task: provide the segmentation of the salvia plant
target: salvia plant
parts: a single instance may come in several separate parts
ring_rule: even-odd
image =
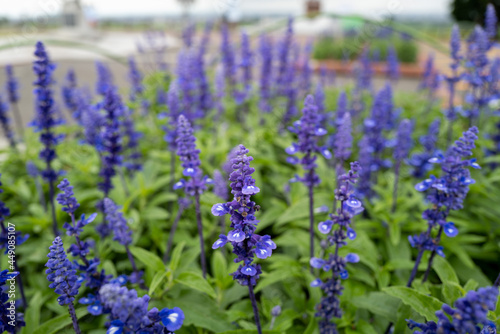
[[[297,135],[298,141],[287,148],[286,153],[290,155],[286,161],[292,164],[301,164],[305,172],[304,177],[296,176],[294,179],[295,182],[302,182],[308,188],[309,204],[309,215],[310,223],[309,227],[310,239],[310,252],[311,258],[314,254],[314,187],[318,185],[321,181],[316,172],[317,164],[316,162],[318,153],[322,154],[325,158],[330,159],[332,156],[330,151],[327,148],[318,146],[318,138],[327,134],[327,131],[319,124],[318,110],[313,96],[309,95],[304,101],[303,115],[300,120],[296,121],[289,130]],[[297,154],[303,155],[301,158],[294,156]]]
[[[59,234],[56,217],[54,200],[55,190],[55,183],[60,173],[54,169],[53,162],[57,156],[55,148],[62,140],[64,136],[55,132],[55,128],[63,123],[56,110],[52,87],[54,82],[53,73],[55,69],[55,65],[51,61],[42,42],[37,42],[36,46],[35,55],[37,59],[33,65],[33,70],[37,78],[34,82],[36,99],[35,107],[36,111],[35,119],[31,123],[35,130],[40,133],[40,141],[43,146],[39,156],[45,165],[45,169],[41,171],[41,176],[49,185],[49,202],[51,207],[53,228],[54,236]]]
[[[22,121],[20,111],[18,106],[18,102],[20,98],[19,91],[19,86],[18,79],[15,77],[14,72],[12,65],[6,65],[5,69],[7,77],[6,86],[6,90],[9,103],[12,109],[16,125],[16,129],[22,139],[24,136],[24,125]]]
[[[356,239],[356,232],[352,229],[351,224],[353,216],[363,211],[361,202],[355,197],[353,185],[357,182],[358,175],[356,174],[362,169],[358,162],[351,163],[351,169],[345,174],[339,176],[339,183],[338,187],[335,191],[335,197],[339,203],[339,207],[336,213],[330,215],[331,219],[319,223],[318,230],[323,234],[327,235],[327,244],[335,249],[333,254],[329,254],[326,259],[312,257],[310,261],[311,266],[315,268],[322,269],[330,274],[326,280],[317,279],[310,284],[314,287],[321,287],[323,294],[320,304],[316,305],[316,311],[315,316],[320,318],[319,323],[319,330],[321,334],[329,334],[338,333],[336,324],[331,321],[335,317],[340,318],[342,315],[339,298],[343,289],[341,279],[348,279],[348,273],[346,267],[346,263],[355,263],[359,261],[359,256],[354,253],[350,253],[343,257],[339,255],[339,249],[347,244],[346,239]]]
[[[206,260],[204,246],[203,229],[200,205],[200,196],[206,189],[207,184],[214,182],[208,176],[204,176],[200,167],[201,163],[199,156],[200,151],[196,147],[196,139],[193,134],[193,130],[188,120],[181,114],[178,119],[176,145],[177,143],[177,152],[183,168],[182,174],[190,179],[186,180],[182,179],[174,185],[174,189],[183,189],[187,196],[194,197],[195,203],[197,227],[200,241],[201,259],[201,264],[204,278],[206,275],[207,271],[206,264]]]
[[[33,102],[22,91],[12,66],[7,66],[0,106],[0,122],[6,139],[1,147],[0,250],[3,255],[0,276],[0,331],[10,333],[60,333],[157,334],[186,333],[352,334],[357,333],[493,334],[500,323],[498,247],[500,123],[498,119],[500,58],[496,56],[497,20],[494,6],[487,5],[484,25],[451,30],[449,61],[431,54],[426,60],[419,90],[399,92],[408,85],[397,82],[406,76],[398,60],[407,44],[421,45],[421,37],[395,31],[399,23],[371,31],[345,32],[352,42],[343,52],[342,72],[351,73],[334,84],[335,74],[328,62],[312,60],[322,52],[315,40],[295,36],[293,18],[281,22],[281,30],[254,35],[249,25],[244,33],[225,23],[214,33],[210,22],[198,31],[195,23],[187,22],[176,63],[169,69],[164,60],[171,41],[163,31],[148,31],[139,44],[140,55],[128,59],[128,88],[114,82],[111,63],[97,62],[97,81],[88,90],[76,64],[57,87],[53,64],[42,42],[35,49]],[[18,106],[35,105],[33,128],[23,134]],[[72,114],[69,125],[62,125],[63,109]],[[21,128],[12,128],[11,119]]]
[[[265,259],[271,256],[276,246],[269,235],[261,236],[255,233],[256,226],[258,222],[255,216],[260,207],[255,202],[251,200],[251,196],[260,192],[260,189],[255,185],[255,181],[252,177],[255,169],[249,166],[254,157],[247,156],[248,150],[241,144],[236,156],[232,161],[233,172],[228,176],[231,183],[231,192],[234,196],[233,201],[225,203],[221,203],[215,204],[212,208],[212,214],[216,216],[230,215],[231,225],[231,230],[227,234],[221,234],[212,247],[214,249],[221,248],[230,242],[233,247],[233,252],[237,257],[235,260],[236,263],[242,262],[234,273],[232,273],[233,279],[243,286],[248,286],[251,301],[255,317],[255,321],[259,334],[263,333],[259,317],[255,295],[253,289],[262,273],[260,265],[253,263],[255,256],[260,259]]]

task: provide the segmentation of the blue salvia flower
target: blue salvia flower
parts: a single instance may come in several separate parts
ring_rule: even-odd
[[[184,320],[184,314],[180,308],[176,307],[169,309],[165,308],[160,311],[155,307],[148,311],[150,298],[148,295],[138,297],[136,290],[130,290],[117,284],[106,284],[100,290],[100,297],[105,308],[109,310],[109,319],[107,333],[127,334],[144,333],[166,333],[173,334],[173,332],[181,328]]]
[[[476,168],[481,168],[473,159],[468,159],[476,145],[474,143],[477,138],[478,130],[476,127],[471,127],[468,131],[464,132],[462,137],[449,148],[445,155],[439,155],[430,159],[431,163],[441,164],[442,176],[438,178],[432,175],[431,177],[417,184],[414,188],[418,191],[427,191],[426,198],[433,208],[425,210],[422,216],[427,221],[428,226],[427,230],[419,235],[408,237],[411,246],[419,249],[419,254],[408,283],[408,287],[416,276],[416,272],[424,251],[432,251],[428,267],[423,279],[424,282],[428,275],[434,257],[436,253],[444,257],[443,247],[439,245],[440,239],[443,232],[449,237],[453,237],[457,235],[458,231],[453,222],[447,222],[447,218],[451,210],[460,210],[463,206],[463,202],[469,190],[469,185],[475,183],[470,174],[469,167]],[[431,233],[435,226],[439,228],[437,235],[434,239]]]
[[[326,116],[325,98],[326,98],[324,89],[322,84],[318,83],[316,87],[316,89],[314,93],[314,97],[317,105],[318,111],[318,112],[322,117],[322,122]]]
[[[341,284],[341,279],[348,279],[348,273],[346,267],[346,263],[350,262],[354,263],[359,262],[359,256],[351,252],[344,257],[339,255],[339,249],[347,244],[346,239],[355,239],[356,235],[355,231],[351,227],[351,221],[353,216],[363,211],[362,203],[354,196],[354,184],[356,184],[358,177],[358,173],[361,169],[359,163],[353,161],[350,172],[339,177],[339,185],[335,192],[336,200],[341,204],[336,214],[330,214],[330,219],[319,223],[318,228],[320,233],[328,235],[327,241],[330,246],[335,246],[335,253],[329,255],[327,259],[312,257],[310,261],[311,266],[331,273],[325,282],[318,278],[310,284],[314,287],[320,287],[323,291],[323,296],[320,303],[316,307],[316,312],[315,316],[321,318],[319,322],[319,328],[320,334],[333,334],[338,333],[335,324],[331,322],[334,317],[340,318],[342,315],[339,298],[342,293],[343,288]]]
[[[128,77],[130,81],[131,87],[130,96],[130,100],[134,102],[141,97],[144,91],[144,87],[142,83],[143,76],[138,67],[133,57],[129,57],[128,62],[129,71],[128,72]]]
[[[19,96],[19,86],[18,79],[14,75],[13,68],[10,64],[5,67],[7,79],[6,84],[6,89],[8,100],[13,109],[14,117],[16,124],[17,129],[21,137],[25,136],[24,135],[24,124],[23,124],[18,106]]]
[[[132,241],[132,231],[128,228],[127,222],[122,213],[118,211],[118,207],[111,199],[107,198],[104,201],[104,205],[106,217],[108,221],[115,237],[112,239],[118,242],[124,246],[130,245]]]
[[[489,3],[487,6],[485,17],[485,29],[486,33],[492,44],[497,35],[497,22],[498,22],[495,8],[493,4]]]
[[[388,85],[378,93],[373,104],[370,116],[364,120],[364,132],[367,139],[366,143],[369,147],[369,151],[371,156],[371,161],[369,165],[365,165],[366,161],[360,159],[364,172],[360,176],[361,180],[360,185],[366,186],[370,183],[364,181],[364,176],[369,173],[365,170],[370,170],[371,177],[373,177],[375,172],[383,168],[389,168],[391,165],[391,161],[383,158],[384,150],[388,147],[390,143],[384,135],[384,131],[392,129],[395,123],[395,114],[393,110],[392,97],[392,92],[389,85]],[[360,193],[361,196],[369,198],[374,194],[370,191],[366,193]]]
[[[183,175],[190,178],[188,182],[183,179],[176,183],[174,190],[183,188],[186,194],[192,196],[201,194],[206,190],[207,180],[209,184],[211,180],[206,176],[202,178],[202,172],[200,168],[201,163],[199,156],[200,151],[196,147],[196,138],[193,134],[193,130],[188,120],[182,115],[178,116],[177,131],[177,137],[176,141],[177,147],[177,155],[179,156],[183,170]]]
[[[283,126],[287,125],[298,112],[297,103],[298,92],[299,94],[296,73],[294,66],[290,65],[287,70],[286,75],[287,85],[281,89],[281,91],[286,99],[285,112],[283,116]]]
[[[19,100],[19,84],[17,79],[14,75],[13,67],[11,65],[7,65],[5,68],[7,77],[6,86],[6,90],[8,95],[9,103],[14,104],[16,104]]]
[[[365,47],[362,52],[359,59],[359,65],[355,68],[354,72],[356,79],[356,90],[362,91],[366,90],[371,91],[372,87],[373,70],[370,59],[368,47]]]
[[[98,271],[97,267],[100,263],[99,258],[88,259],[87,256],[93,243],[90,241],[81,241],[81,235],[84,227],[93,221],[97,216],[96,212],[87,217],[83,213],[77,221],[75,212],[80,206],[74,195],[73,188],[67,179],[63,179],[57,187],[63,192],[58,194],[57,199],[58,203],[63,206],[62,210],[70,216],[71,222],[66,222],[63,226],[66,230],[67,235],[75,238],[76,243],[73,243],[68,249],[72,256],[77,257],[82,262],[74,261],[74,268],[79,270],[80,274],[79,283],[86,282],[86,286],[94,290],[98,290],[102,284],[106,283],[108,278],[105,274],[104,270]],[[95,308],[89,307],[90,312],[95,315],[100,314]]]
[[[139,150],[139,140],[143,134],[137,131],[135,127],[135,123],[132,117],[132,110],[124,107],[122,120],[121,125],[123,129],[123,137],[125,141],[123,148],[125,155],[123,164],[128,171],[132,173],[142,170],[142,163],[141,165],[142,156]]]
[[[215,105],[217,112],[215,118],[217,120],[219,120],[222,115],[223,115],[225,110],[223,100],[226,94],[226,86],[224,74],[223,67],[219,66],[216,70],[215,79],[215,101],[216,99]]]
[[[77,91],[78,89],[77,84],[76,75],[73,69],[70,69],[67,73],[64,84],[62,88],[62,97],[67,109],[74,115],[78,108],[77,96]]]
[[[392,81],[396,81],[399,79],[400,75],[400,70],[399,66],[398,57],[395,49],[394,46],[390,46],[387,51],[387,65],[386,72],[387,78],[391,80]]]
[[[301,84],[300,89],[301,87],[302,92],[308,93],[311,91],[313,70],[310,62],[312,50],[312,43],[310,40],[306,45],[304,51],[303,59],[302,64],[302,74],[300,80],[301,80]]]
[[[57,298],[60,305],[68,305],[69,313],[72,320],[74,330],[76,334],[81,334],[81,332],[77,320],[73,302],[77,294],[80,287],[80,283],[72,264],[67,258],[61,238],[57,236],[49,248],[50,252],[48,254],[49,259],[45,266],[49,268],[45,272],[47,275],[47,279],[52,283],[48,286],[56,291],[56,293],[61,296]]]
[[[252,86],[252,75],[254,60],[254,56],[253,52],[251,48],[250,41],[248,34],[244,32],[241,37],[241,58],[239,66],[242,71],[242,76],[241,80],[242,84],[242,91],[238,95],[237,103],[241,103],[249,99],[251,94]]]
[[[106,94],[102,107],[106,112],[103,137],[104,141],[104,150],[102,156],[102,168],[100,174],[102,180],[98,185],[99,189],[104,192],[104,197],[108,197],[110,190],[113,189],[112,179],[117,173],[117,168],[121,165],[122,159],[121,155],[122,151],[122,142],[119,117],[122,116],[123,110],[122,102],[120,96],[111,88]]]
[[[332,157],[330,151],[324,147],[320,147],[318,144],[319,137],[326,135],[327,131],[320,126],[316,103],[312,95],[308,95],[304,102],[303,115],[300,120],[296,121],[293,126],[289,128],[290,131],[297,134],[298,142],[291,145],[285,151],[290,155],[287,159],[287,162],[294,164],[300,163],[305,171],[305,175],[301,177],[296,176],[296,180],[301,182],[308,187],[310,204],[310,246],[311,258],[314,253],[314,227],[313,198],[313,188],[320,183],[320,179],[315,170],[317,166],[316,161],[317,157],[317,153],[321,153],[327,160]],[[301,159],[295,156],[298,152],[303,155]]]
[[[15,304],[11,303],[8,290],[6,286],[6,282],[14,279],[19,276],[19,272],[13,272],[9,273],[8,270],[0,271],[0,332],[3,333],[5,332],[14,334],[19,332],[21,327],[25,327],[24,316],[22,313],[16,313]],[[15,322],[13,326],[12,315],[16,316],[15,317]]]
[[[261,236],[255,233],[256,228],[258,221],[255,216],[256,211],[260,208],[255,202],[251,200],[251,196],[260,192],[260,190],[256,185],[252,175],[256,169],[250,167],[250,162],[254,159],[250,156],[247,156],[248,150],[243,145],[239,145],[239,150],[236,157],[232,160],[233,170],[229,178],[231,182],[231,192],[234,196],[233,201],[226,203],[219,203],[214,205],[211,210],[213,215],[218,216],[223,216],[230,213],[231,231],[227,234],[221,234],[218,239],[211,248],[216,249],[222,247],[229,242],[233,247],[233,252],[237,257],[234,262],[241,263],[236,271],[231,274],[238,283],[244,286],[248,286],[258,332],[261,333],[261,329],[257,305],[253,289],[262,272],[259,264],[253,263],[255,256],[260,259],[264,259],[270,257],[276,246],[269,235]]]
[[[447,144],[449,145],[451,141],[452,133],[452,126],[453,122],[456,118],[457,112],[457,108],[455,105],[455,99],[456,87],[462,76],[458,72],[462,59],[463,58],[460,53],[461,42],[460,31],[458,25],[453,25],[450,41],[450,46],[452,62],[450,66],[452,73],[450,76],[446,76],[445,79],[448,85],[448,107],[445,111],[446,118],[448,119],[448,123]]]
[[[178,119],[177,132],[177,154],[180,158],[183,169],[183,175],[189,177],[188,181],[182,179],[174,185],[174,189],[178,189],[183,188],[186,194],[195,198],[195,204],[198,232],[200,240],[201,258],[201,264],[204,278],[206,276],[206,264],[201,213],[199,197],[206,189],[206,185],[214,182],[207,176],[202,177],[202,171],[200,168],[201,162],[199,158],[200,151],[196,148],[196,138],[193,134],[193,130],[188,120],[181,114]]]
[[[358,143],[359,151],[358,161],[362,168],[359,174],[359,180],[357,188],[357,195],[362,198],[370,198],[373,196],[372,181],[372,175],[374,171],[373,164],[372,150],[370,144],[370,140],[369,136],[365,134],[362,138]]]
[[[100,96],[105,97],[107,93],[110,89],[114,89],[112,73],[107,65],[101,62],[96,62],[97,75],[96,90],[97,94],[102,95]]]
[[[271,112],[272,108],[270,101],[272,97],[272,90],[273,68],[273,45],[271,40],[269,36],[264,34],[260,36],[259,45],[259,50],[261,65],[259,85],[260,97],[259,105],[259,109],[266,113]]]
[[[488,67],[489,61],[487,55],[489,41],[486,33],[481,27],[477,26],[468,41],[468,47],[466,55],[466,64],[465,66],[467,71],[464,76],[465,80],[469,83],[470,91],[465,95],[465,100],[468,104],[468,108],[464,109],[464,114],[469,118],[469,122],[471,123],[478,119],[481,112],[487,105],[491,97],[486,95],[488,86]]]
[[[205,62],[205,58],[207,46],[209,39],[211,28],[211,24],[207,24],[205,28],[205,32],[202,39],[201,43],[199,47],[198,53],[194,60],[195,64],[194,66],[198,88],[197,87],[198,93],[199,117],[203,117],[211,110],[214,104],[209,80],[208,80]]]
[[[112,179],[117,173],[118,168],[122,165],[122,153],[123,149],[119,118],[123,112],[123,107],[120,96],[116,93],[114,89],[110,89],[106,94],[102,107],[106,113],[103,137],[103,150],[101,154],[101,169],[100,174],[101,180],[98,184],[98,188],[103,192],[104,198],[108,197],[109,193],[113,188]],[[105,221],[97,226],[97,230],[101,237],[107,236],[110,232],[109,227]],[[104,213],[103,203],[99,202],[98,207]]]
[[[81,123],[84,129],[83,133],[84,137],[82,141],[94,147],[99,154],[103,152],[105,148],[105,140],[103,130],[106,123],[106,116],[100,112],[100,105],[95,106],[90,104],[90,100],[87,100],[87,98],[82,97],[78,100],[79,102],[79,109],[81,113],[80,117]]]
[[[333,148],[334,156],[338,164],[343,165],[344,162],[348,160],[351,154],[352,144],[353,139],[351,134],[352,130],[352,123],[351,118],[349,112],[345,112],[340,120],[337,133],[335,135]]]
[[[176,132],[176,128],[177,120],[181,112],[180,105],[178,88],[175,82],[172,82],[167,93],[167,103],[168,112],[164,114],[160,114],[159,117],[168,117],[168,126],[164,126],[163,129],[165,132],[164,140],[168,143],[169,149],[174,152],[175,152],[177,146],[175,141],[177,136]]]
[[[144,287],[144,284],[142,279],[143,273],[142,271],[138,271],[135,261],[130,251],[129,246],[132,242],[132,232],[129,228],[127,222],[119,208],[111,199],[105,198],[103,202],[104,212],[106,216],[106,220],[109,224],[109,228],[112,230],[114,235],[113,240],[118,242],[125,247],[128,257],[133,269],[133,273],[130,277],[131,283],[137,283]]]
[[[236,90],[234,88],[236,84],[236,66],[235,53],[231,41],[229,29],[227,24],[224,24],[221,29],[222,35],[222,42],[220,51],[221,51],[223,71],[227,87],[229,88],[232,95],[236,94]]]
[[[400,176],[400,168],[403,161],[408,157],[410,150],[413,146],[412,135],[414,125],[412,121],[407,119],[405,119],[400,122],[397,132],[396,143],[393,154],[394,160],[395,170],[395,175],[393,195],[392,212],[395,212],[396,209],[398,185]]]
[[[3,98],[0,94],[0,121],[4,134],[9,142],[10,146],[15,149],[16,147],[16,142],[14,134],[10,126],[10,119],[8,115],[8,106],[3,100]]]
[[[433,164],[428,161],[438,153],[436,148],[439,132],[441,122],[439,118],[436,118],[429,126],[427,134],[420,137],[419,140],[420,144],[423,146],[424,150],[420,152],[412,154],[408,160],[408,164],[412,167],[411,175],[418,179],[423,177],[433,168]]]
[[[340,93],[337,103],[337,109],[335,117],[336,119],[336,125],[340,124],[344,116],[344,114],[348,112],[348,99],[347,95],[345,91],[344,91]]]
[[[293,24],[294,20],[291,16],[288,21],[287,29],[284,36],[282,40],[279,41],[278,45],[277,57],[278,65],[275,84],[277,88],[279,94],[284,94],[283,92],[289,83],[288,80],[291,57],[292,47],[294,43],[294,39]]]
[[[57,158],[55,146],[62,141],[64,135],[58,135],[54,133],[54,128],[63,123],[56,110],[53,96],[52,85],[54,81],[52,77],[55,66],[50,60],[42,42],[37,42],[35,54],[37,58],[34,62],[33,69],[37,78],[33,83],[36,88],[34,91],[36,98],[35,106],[36,110],[36,115],[31,124],[40,134],[40,140],[43,146],[39,156],[46,165],[46,169],[41,172],[42,178],[49,183],[49,200],[51,204],[53,223],[53,231],[55,235],[58,235],[57,223],[55,219],[54,194],[54,184],[59,174],[53,169],[52,162]]]
[[[203,116],[203,114],[199,108],[199,100],[197,96],[198,92],[198,88],[196,74],[198,73],[196,64],[197,54],[192,50],[183,50],[179,53],[177,69],[177,77],[175,84],[178,88],[179,104],[183,114],[192,122],[197,118]]]
[[[424,70],[422,76],[422,80],[419,86],[419,89],[432,89],[433,83],[434,82],[432,78],[433,74],[437,71],[436,70],[434,66],[434,56],[433,54],[429,54],[425,62]]]
[[[228,190],[225,179],[221,172],[218,170],[214,170],[213,176],[214,186],[213,190],[215,195],[219,197],[224,200],[228,200]]]
[[[439,322],[430,321],[426,323],[418,323],[412,320],[406,320],[410,329],[420,328],[423,331],[415,331],[416,334],[437,334],[441,333],[446,334],[451,333],[463,334],[467,333],[472,334],[479,334],[496,333],[496,326],[493,321],[488,319],[488,311],[495,311],[498,295],[498,287],[488,287],[484,288],[480,288],[476,291],[471,291],[467,292],[466,296],[456,300],[453,308],[446,304],[443,304],[442,309],[435,313]],[[479,326],[483,325],[483,331]]]

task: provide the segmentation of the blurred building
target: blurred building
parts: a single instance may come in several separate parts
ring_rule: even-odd
[[[62,14],[62,20],[65,27],[71,28],[75,28],[82,27],[85,23],[82,5],[79,0],[67,0],[63,3]]]

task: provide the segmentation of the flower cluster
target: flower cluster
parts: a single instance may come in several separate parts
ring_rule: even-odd
[[[288,128],[290,131],[297,134],[298,142],[293,144],[285,150],[287,154],[292,155],[287,158],[287,162],[294,164],[300,163],[307,172],[304,177],[296,177],[296,181],[300,181],[309,187],[313,187],[319,184],[320,180],[318,176],[315,172],[317,158],[315,153],[321,153],[327,160],[332,157],[331,153],[327,148],[318,146],[318,141],[319,137],[326,135],[327,131],[319,125],[319,116],[317,112],[317,108],[313,95],[308,95],[304,102],[303,115],[300,120],[294,122],[293,127]],[[304,156],[300,159],[294,155],[301,152]]]
[[[73,116],[77,112],[78,106],[77,98],[78,92],[76,77],[74,70],[70,69],[66,76],[65,82],[62,88],[62,94],[63,100],[66,106]]]
[[[449,148],[445,155],[441,154],[428,160],[432,163],[441,164],[442,176],[438,177],[431,175],[431,177],[416,185],[415,189],[419,191],[427,191],[426,199],[433,207],[424,211],[422,217],[427,221],[428,225],[427,230],[419,235],[408,237],[411,246],[419,249],[419,259],[424,250],[432,251],[431,259],[429,261],[429,269],[432,262],[432,256],[436,253],[444,258],[443,247],[439,245],[440,239],[443,232],[449,237],[454,237],[458,234],[458,230],[455,226],[453,222],[448,222],[447,218],[451,210],[460,210],[463,206],[463,202],[469,190],[469,185],[475,183],[470,174],[469,167],[476,168],[480,168],[475,159],[468,159],[475,147],[478,131],[477,127],[472,127],[468,131],[464,132],[462,137]],[[434,239],[430,232],[436,227],[440,227],[437,235]],[[415,268],[409,281],[412,281],[416,273]]]
[[[127,222],[123,215],[119,210],[118,206],[109,198],[104,198],[104,206],[106,218],[114,235],[113,241],[114,240],[125,246],[131,245],[132,240],[132,233],[128,227]]]
[[[112,179],[117,173],[117,169],[122,163],[122,142],[119,117],[122,115],[123,107],[120,97],[112,88],[106,94],[102,108],[106,111],[106,117],[103,136],[104,142],[104,151],[102,155],[102,167],[100,173],[102,179],[98,186],[103,193],[105,198],[107,197],[111,189],[113,189]],[[101,235],[105,236],[109,234],[109,228],[105,223],[98,226],[98,230]],[[104,211],[102,206],[100,211]]]
[[[128,74],[131,85],[130,100],[134,102],[139,97],[143,94],[144,88],[142,84],[143,77],[137,66],[137,65],[133,57],[129,57],[128,62],[129,68],[129,72]]]
[[[200,168],[201,163],[199,157],[200,152],[196,147],[196,138],[193,134],[193,130],[189,122],[183,114],[178,117],[177,130],[177,140],[176,138],[177,154],[182,162],[183,172],[184,176],[191,177],[188,181],[181,179],[174,185],[174,189],[179,189],[183,188],[186,194],[192,196],[203,193],[206,189],[206,185],[212,183],[212,180],[207,176],[202,177],[202,172]]]
[[[418,323],[412,320],[407,320],[409,329],[421,328],[421,331],[415,331],[414,334],[450,334],[454,333],[461,334],[479,334],[496,333],[496,327],[494,323],[487,318],[488,312],[495,310],[499,292],[497,287],[488,287],[484,288],[480,288],[476,291],[469,291],[465,297],[456,300],[453,308],[446,304],[442,305],[442,310],[435,312],[439,322],[430,321],[426,323]],[[483,330],[478,326],[483,325]]]
[[[252,263],[255,255],[262,260],[272,255],[272,251],[277,248],[275,244],[268,235],[262,236],[255,234],[256,225],[260,222],[255,218],[255,212],[259,210],[259,206],[251,200],[251,196],[256,194],[261,190],[255,185],[255,181],[252,177],[255,169],[249,166],[253,158],[246,155],[249,151],[243,145],[239,145],[239,150],[236,157],[232,160],[233,170],[229,178],[231,182],[231,193],[235,196],[231,202],[215,204],[212,208],[212,214],[216,216],[222,216],[230,213],[231,230],[227,235],[221,234],[218,239],[211,248],[216,249],[222,247],[229,242],[233,245],[233,252],[237,257],[234,261],[237,263],[242,262],[234,273],[232,273],[233,279],[238,281],[240,285],[255,285],[261,273],[260,265]]]
[[[351,170],[339,177],[339,185],[335,192],[336,200],[341,204],[336,214],[329,215],[331,219],[319,223],[318,230],[323,234],[328,235],[327,240],[329,246],[334,246],[335,250],[334,254],[330,254],[326,260],[314,257],[310,259],[311,266],[315,268],[320,268],[332,274],[325,282],[318,278],[310,284],[314,287],[320,287],[323,291],[324,295],[316,308],[316,316],[321,318],[319,325],[321,334],[330,334],[337,333],[335,324],[331,322],[333,317],[341,317],[342,313],[340,305],[339,297],[342,293],[343,288],[340,279],[348,279],[348,274],[346,267],[346,263],[350,262],[354,263],[359,261],[359,256],[353,253],[347,254],[345,258],[339,255],[339,249],[347,244],[346,239],[355,239],[356,235],[355,231],[351,227],[351,221],[353,216],[363,211],[362,203],[355,196],[353,187],[356,183],[358,178],[358,172],[362,169],[358,162],[351,163]]]
[[[148,311],[150,297],[146,295],[138,298],[137,291],[128,289],[117,284],[110,284],[103,285],[99,291],[104,307],[109,310],[109,320],[107,333],[121,333],[125,334],[144,333],[156,333],[154,334],[168,333],[173,334],[173,332],[181,328],[184,320],[184,314],[180,308],[176,307],[169,309],[165,308],[159,311],[156,307]]]
[[[421,178],[425,176],[432,168],[432,164],[428,160],[435,156],[439,153],[436,147],[440,127],[441,123],[440,119],[435,119],[429,126],[427,134],[420,137],[419,140],[420,143],[423,147],[423,151],[412,154],[408,160],[408,164],[412,166],[412,170],[411,174],[416,178]]]
[[[93,244],[93,241],[81,241],[81,235],[84,227],[93,221],[97,217],[95,213],[86,218],[85,214],[82,214],[79,220],[76,220],[75,211],[79,208],[79,204],[74,196],[73,188],[67,179],[65,179],[57,186],[63,192],[57,195],[57,202],[63,206],[63,211],[69,214],[71,221],[70,223],[66,222],[63,226],[66,230],[67,235],[75,238],[75,242],[68,248],[68,252],[77,259],[73,261],[73,268],[77,270],[79,274],[78,282],[83,283],[95,293],[97,293],[101,286],[109,281],[110,276],[106,275],[104,270],[99,271],[97,268],[101,261],[97,258],[90,259],[87,257]],[[90,314],[94,315],[98,315],[102,313],[102,307],[100,304],[98,296],[91,294],[82,300],[93,298],[93,303],[83,303],[81,298],[79,302],[85,304],[91,304],[88,308]]]
[[[47,270],[46,269],[47,278],[51,283],[49,287],[56,290],[54,291],[60,295],[57,302],[61,305],[66,305],[73,302],[81,285],[71,262],[67,258],[67,256],[64,250],[62,239],[58,236],[53,242],[52,246],[49,247],[50,251],[48,255],[49,259],[46,264]]]
[[[38,79],[33,83],[36,87],[34,91],[36,98],[36,118],[30,123],[40,134],[40,140],[44,147],[40,153],[40,157],[46,164],[46,169],[42,171],[42,176],[47,182],[52,183],[57,179],[58,173],[53,169],[52,164],[56,157],[55,146],[63,139],[63,135],[58,135],[54,133],[54,127],[63,123],[62,119],[58,117],[51,87],[54,82],[53,77],[53,73],[55,69],[55,65],[51,62],[42,42],[37,42],[36,47],[35,55],[38,59],[34,62],[33,69]]]
[[[6,89],[8,96],[9,101],[12,105],[13,104],[17,103],[19,100],[19,84],[17,79],[14,75],[13,68],[11,65],[7,65],[5,69],[6,69],[7,80],[6,85]]]
[[[8,105],[2,101],[4,100],[0,94],[0,123],[4,133],[7,138],[9,142],[11,147],[14,148],[16,147],[16,143],[14,134],[10,126],[10,119],[8,113]]]

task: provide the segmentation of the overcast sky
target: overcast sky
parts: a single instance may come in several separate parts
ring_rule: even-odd
[[[448,13],[450,0],[322,0],[324,11],[345,14],[355,13],[364,15],[375,16],[389,13],[400,14],[436,14],[443,15]],[[291,14],[302,14],[305,0],[195,0],[192,11],[199,14],[216,14],[228,7],[239,7],[240,11],[254,13],[266,13],[264,12]],[[163,13],[170,15],[180,14],[182,9],[177,0],[81,0],[84,4],[91,5],[99,16],[146,15],[153,14],[157,15]],[[45,13],[54,14],[59,11],[64,0],[0,0],[0,16],[21,17],[40,15]]]

